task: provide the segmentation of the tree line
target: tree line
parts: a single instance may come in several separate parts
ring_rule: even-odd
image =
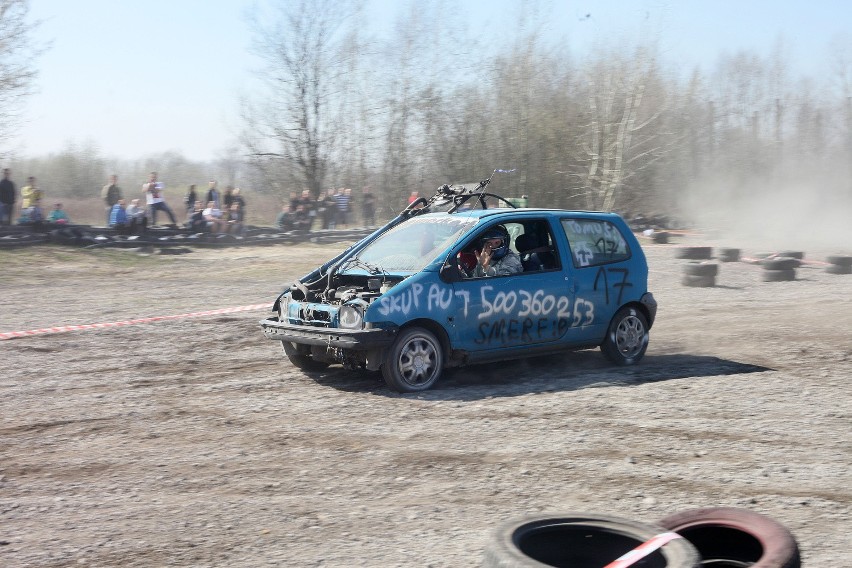
[[[192,162],[173,152],[120,163],[109,159],[92,143],[72,143],[60,154],[11,162],[10,167],[22,175],[35,175],[59,194],[90,196],[114,172],[130,185],[143,182],[148,170],[161,171],[171,187],[204,182],[209,178],[287,199],[291,191],[309,190],[315,197],[333,187],[371,188],[390,214],[402,207],[411,190],[429,193],[443,183],[472,183],[488,177],[495,168],[516,170],[494,179],[493,191],[509,196],[527,195],[532,206],[611,210],[632,215],[676,214],[696,197],[735,200],[739,194],[797,180],[808,186],[830,184],[833,192],[852,197],[852,58],[849,38],[835,38],[825,45],[832,72],[823,77],[794,76],[780,41],[768,56],[746,50],[720,55],[714,69],[685,74],[660,56],[655,41],[625,47],[617,39],[580,58],[546,36],[542,21],[530,13],[519,19],[515,35],[501,38],[498,45],[459,28],[452,3],[439,0],[400,3],[395,26],[382,38],[372,30],[362,3],[325,0],[270,2],[254,13],[255,53],[262,59],[264,88],[247,96],[238,110],[244,130],[237,144],[211,163]]]

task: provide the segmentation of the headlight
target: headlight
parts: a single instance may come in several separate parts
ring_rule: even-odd
[[[349,329],[361,329],[363,326],[363,314],[360,308],[352,305],[343,305],[339,312],[339,324],[340,328]]]

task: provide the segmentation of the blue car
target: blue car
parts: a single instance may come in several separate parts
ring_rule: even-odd
[[[433,387],[445,368],[595,347],[618,366],[638,363],[645,353],[658,305],[647,288],[647,261],[638,241],[620,216],[612,213],[514,207],[508,200],[484,191],[489,179],[473,188],[442,186],[431,199],[420,198],[388,224],[292,284],[273,302],[273,316],[259,322],[266,337],[280,342],[291,364],[306,371],[317,371],[335,363],[351,369],[380,370],[389,388],[399,392],[419,392]]]

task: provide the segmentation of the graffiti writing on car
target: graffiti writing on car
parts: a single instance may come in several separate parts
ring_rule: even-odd
[[[625,288],[633,287],[632,283],[628,281],[629,274],[629,270],[624,268],[607,268],[601,267],[597,272],[593,288],[596,292],[599,288],[599,282],[602,282],[603,289],[605,292],[605,300],[608,305],[610,302],[610,295],[609,291],[610,287],[608,274],[612,274],[616,276],[616,280],[612,283],[612,287],[618,289],[618,295],[616,303],[621,304],[623,293]],[[620,274],[620,281],[617,279]]]
[[[430,311],[439,309],[446,310],[450,308],[454,297],[461,298],[466,316],[470,297],[468,291],[456,291],[441,286],[435,283],[431,284],[423,298],[424,285],[415,282],[408,288],[403,290],[399,293],[386,295],[380,298],[378,311],[385,317],[393,313],[401,313],[408,316],[412,309],[418,310],[422,303]]]

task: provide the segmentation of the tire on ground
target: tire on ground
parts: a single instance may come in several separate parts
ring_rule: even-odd
[[[329,363],[322,361],[314,360],[310,352],[310,347],[306,345],[294,345],[287,341],[282,341],[282,346],[287,357],[294,366],[303,371],[312,372],[320,371],[328,367]]]
[[[765,282],[794,281],[796,278],[796,271],[793,267],[788,269],[767,269],[762,271],[762,280]]]
[[[798,268],[801,264],[801,260],[793,257],[779,257],[777,258],[767,258],[760,261],[760,265],[769,270],[776,270],[793,269]]]
[[[722,262],[737,262],[740,260],[741,250],[737,248],[722,248],[719,252],[719,260]]]
[[[388,387],[398,392],[418,392],[430,389],[440,377],[444,366],[444,350],[442,344],[434,334],[422,327],[411,327],[401,331],[390,348],[386,350],[381,369],[383,377]]]
[[[827,257],[826,261],[830,264],[834,265],[847,266],[852,266],[852,256],[833,255]]]
[[[683,270],[684,274],[694,276],[716,276],[718,273],[718,264],[712,263],[688,263],[683,266]]]
[[[537,514],[509,521],[498,526],[486,545],[483,566],[489,568],[543,567],[548,566],[582,568],[603,567],[656,536],[667,532],[665,528],[651,524],[605,515],[578,513],[567,513],[557,515]],[[700,558],[694,547],[685,538],[675,538],[645,557],[642,565],[672,568],[689,568],[699,566]]]
[[[643,358],[649,342],[649,329],[647,319],[643,313],[635,307],[627,306],[617,312],[611,321],[607,334],[600,348],[605,357],[614,363],[625,366],[637,363]]]
[[[712,247],[702,246],[695,246],[691,247],[683,247],[676,250],[676,258],[683,259],[690,259],[703,260],[712,258]]]
[[[663,244],[667,244],[669,241],[669,233],[662,231],[658,232],[654,232],[652,235],[652,239],[654,243]]]
[[[681,280],[681,285],[689,287],[715,287],[715,276],[713,275],[701,276],[685,274]]]
[[[831,274],[852,274],[852,265],[829,264],[825,269],[825,271]]]
[[[804,259],[805,253],[801,251],[792,251],[786,250],[784,251],[780,251],[774,256],[780,257],[784,257],[795,258],[800,260]]]
[[[722,507],[691,510],[676,513],[661,520],[657,523],[667,529],[678,533],[693,544],[701,556],[703,566],[749,566],[753,568],[799,568],[801,564],[797,542],[788,529],[773,519],[748,510]]]

